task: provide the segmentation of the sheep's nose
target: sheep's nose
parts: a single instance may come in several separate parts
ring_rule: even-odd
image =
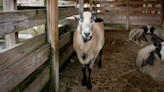
[[[84,33],[87,38],[90,34],[91,33]]]

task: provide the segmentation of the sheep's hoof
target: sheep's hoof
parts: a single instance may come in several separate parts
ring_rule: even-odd
[[[85,86],[87,83],[86,82],[86,78],[83,78],[83,80],[81,86]]]
[[[91,82],[90,81],[87,85],[87,87],[90,91],[92,88]]]

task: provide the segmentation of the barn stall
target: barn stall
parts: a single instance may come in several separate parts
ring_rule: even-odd
[[[162,30],[163,16],[163,1],[161,0],[146,1],[140,0],[116,0],[110,1],[84,0],[60,0],[63,1],[71,1],[76,3],[75,6],[58,6],[58,0],[43,0],[46,6],[24,6],[18,5],[18,0],[3,0],[3,6],[0,6],[0,11],[3,10],[3,12],[0,12],[0,36],[5,36],[6,49],[0,50],[0,81],[1,79],[0,87],[0,91],[5,92],[11,91],[14,92],[26,91],[27,92],[51,91],[68,92],[85,92],[90,91],[85,87],[81,87],[82,75],[81,66],[74,52],[72,44],[72,37],[77,25],[77,21],[71,18],[66,18],[78,14],[83,11],[89,11],[93,12],[96,16],[104,19],[105,33],[105,42],[102,58],[102,67],[100,70],[97,65],[99,58],[97,58],[92,75],[91,81],[93,86],[92,90],[93,92],[110,91],[114,92],[123,91],[164,91],[163,86],[164,82],[160,81],[154,81],[149,77],[142,74],[138,69],[135,64],[136,57],[138,52],[142,47],[136,45],[128,41],[128,33],[131,28],[140,27],[144,26],[148,24],[153,25],[156,29],[154,34],[160,38],[164,39],[163,28]],[[39,35],[25,41],[19,41],[18,34],[19,31],[37,26],[45,24],[45,33]]]

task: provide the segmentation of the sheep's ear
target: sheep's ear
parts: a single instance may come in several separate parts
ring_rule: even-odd
[[[78,15],[73,15],[73,16],[76,20],[80,20],[80,16]]]
[[[152,25],[151,30],[153,30],[154,32],[155,29]]]
[[[162,41],[163,43],[163,40],[158,39],[154,44],[155,47],[159,47],[161,44]]]
[[[95,22],[102,22],[105,21],[101,18],[97,18],[96,17]]]
[[[147,28],[147,26],[144,26],[143,29],[146,30]]]

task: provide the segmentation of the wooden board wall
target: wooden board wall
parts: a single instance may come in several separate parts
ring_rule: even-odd
[[[128,0],[125,0],[121,1],[99,1],[96,3],[101,5],[101,7],[97,7],[98,12],[99,10],[102,11],[98,13],[97,16],[103,18],[105,23],[112,23],[125,24],[127,29],[129,24],[129,26],[136,25],[145,25],[149,24],[156,25],[160,25],[162,24],[163,16],[162,18],[163,14],[162,1],[140,1]],[[161,7],[155,7],[150,8],[146,7],[136,7],[136,5],[140,5],[142,6],[144,4],[151,4],[155,5],[158,4],[160,6],[161,4]],[[153,11],[156,13],[146,13],[143,11]],[[161,13],[158,13],[159,12]]]

